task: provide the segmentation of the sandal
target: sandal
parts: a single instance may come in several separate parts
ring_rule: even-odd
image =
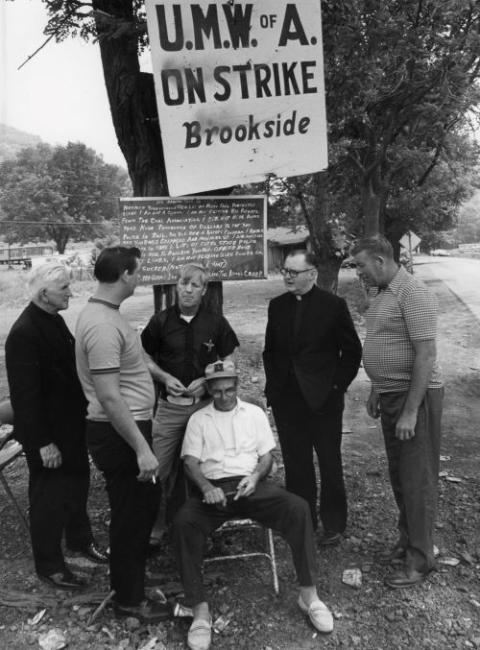
[[[212,620],[210,616],[208,620],[200,619],[194,620],[188,631],[187,641],[187,645],[190,650],[209,650],[212,638]]]

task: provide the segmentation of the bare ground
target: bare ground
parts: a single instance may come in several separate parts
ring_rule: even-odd
[[[340,547],[319,551],[319,592],[334,612],[336,620],[334,633],[325,637],[316,634],[296,607],[296,586],[288,549],[280,538],[276,538],[281,589],[278,598],[273,593],[268,567],[260,560],[240,561],[209,565],[206,574],[215,619],[221,615],[230,621],[226,628],[214,637],[213,649],[304,650],[315,648],[358,648],[368,650],[434,648],[440,650],[480,647],[480,498],[479,459],[480,371],[474,351],[480,349],[478,320],[444,285],[428,275],[428,269],[418,269],[438,295],[441,307],[439,351],[446,381],[446,392],[437,537],[441,560],[454,557],[461,562],[456,566],[439,565],[440,570],[422,585],[410,590],[391,591],[382,584],[387,568],[385,553],[395,540],[395,506],[390,491],[379,424],[367,417],[364,406],[369,384],[362,370],[348,392],[345,419],[344,460],[350,512],[347,535]],[[189,619],[179,619],[154,628],[129,629],[124,623],[115,622],[108,607],[90,627],[87,620],[94,607],[69,603],[62,594],[53,593],[36,580],[31,560],[29,542],[12,507],[2,493],[0,545],[0,603],[19,596],[18,607],[0,605],[0,648],[10,649],[38,647],[38,635],[54,627],[63,630],[72,649],[135,649],[157,636],[157,648],[182,649]],[[225,288],[225,312],[240,337],[243,395],[261,398],[264,384],[261,356],[268,299],[282,291],[280,279],[227,284]],[[101,542],[106,543],[104,519],[107,507],[101,476],[94,470],[89,507],[96,535]],[[163,555],[151,560],[149,569],[166,592],[178,591],[177,575],[168,547]],[[152,295],[143,289],[124,306],[135,325],[146,321],[151,313]],[[364,322],[358,311],[363,301],[350,271],[342,276],[341,293],[347,296],[361,335]],[[21,460],[7,471],[8,479],[23,508],[27,508],[25,463]],[[77,567],[91,577],[90,591],[107,591],[108,585],[106,571],[87,564]],[[360,567],[364,580],[359,590],[342,584],[344,568]],[[2,345],[9,328],[20,309],[2,310],[0,337]],[[86,298],[76,298],[66,315],[71,326]],[[28,619],[43,607],[48,610],[38,625],[27,624]],[[2,355],[0,359],[0,397],[7,393]],[[237,537],[216,542],[235,549],[240,543]]]

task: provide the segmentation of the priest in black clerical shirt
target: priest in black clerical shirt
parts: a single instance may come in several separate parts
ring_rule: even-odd
[[[338,544],[347,524],[347,502],[343,477],[341,447],[344,394],[357,373],[361,359],[361,345],[345,301],[337,296],[321,289],[316,285],[317,273],[314,255],[301,249],[288,254],[282,271],[287,292],[270,301],[263,358],[266,376],[265,394],[274,414],[285,467],[286,489],[304,498],[310,505],[314,527],[318,526],[316,477],[313,456],[314,449],[319,463],[321,485],[319,514],[323,528],[322,545]]]

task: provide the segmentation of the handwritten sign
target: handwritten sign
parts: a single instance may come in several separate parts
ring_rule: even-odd
[[[327,168],[326,116],[324,94],[322,33],[320,1],[278,0],[219,2],[204,0],[146,0],[146,10],[157,102],[170,196],[175,196],[263,180],[265,175],[290,176],[315,172]]]
[[[266,277],[266,197],[250,196],[230,196],[226,197],[193,197],[174,199],[164,197],[121,199],[120,204],[122,245],[137,246],[142,253],[141,283],[146,284],[167,284],[176,282],[178,269],[183,265],[193,261],[201,263],[208,268],[211,280],[257,279]]]

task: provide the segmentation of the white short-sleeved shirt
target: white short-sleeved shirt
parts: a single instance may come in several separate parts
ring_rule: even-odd
[[[155,395],[152,379],[145,361],[139,335],[128,323],[119,312],[118,307],[109,303],[91,298],[79,316],[76,328],[76,358],[78,375],[88,402],[88,419],[95,421],[108,421],[107,416],[98,400],[92,379],[92,375],[119,373],[120,392],[135,420],[148,420],[152,417]]]
[[[189,419],[181,451],[181,457],[192,456],[200,460],[201,471],[206,478],[214,479],[251,474],[257,465],[259,457],[274,449],[276,445],[266,414],[260,407],[237,399],[237,405],[233,410],[226,412],[217,411],[212,403],[194,413]]]
[[[437,336],[437,304],[434,294],[421,282],[401,267],[388,286],[376,295],[366,313],[366,326],[367,332],[363,350],[363,359],[364,367],[375,389],[380,392],[404,391],[409,390],[415,356],[413,341],[435,340]],[[428,387],[433,388],[442,387],[439,364],[435,361]]]

